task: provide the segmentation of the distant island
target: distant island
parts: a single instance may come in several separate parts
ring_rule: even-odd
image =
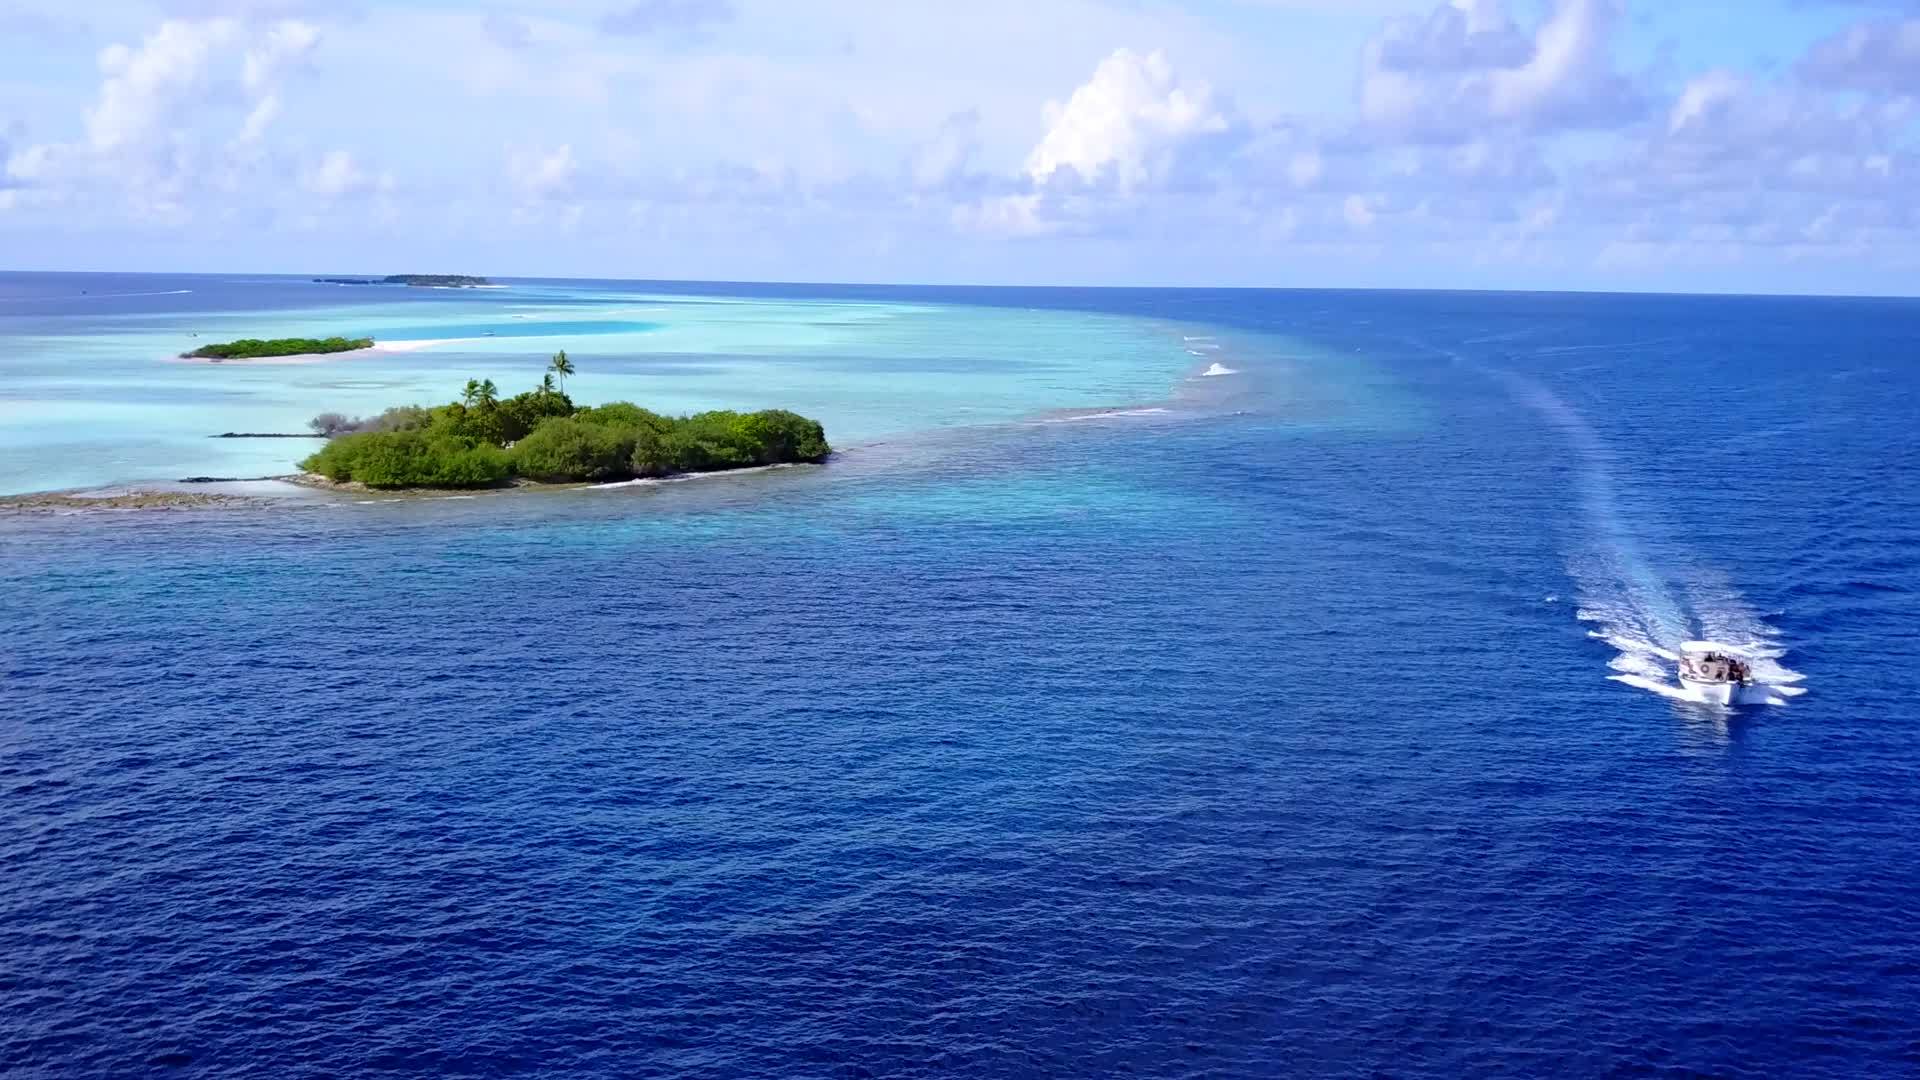
[[[231,342],[205,345],[180,355],[184,359],[246,359],[346,352],[370,348],[375,343],[369,338],[348,339],[336,336],[324,339],[300,338],[270,339],[240,339]]]
[[[519,480],[548,483],[625,480],[824,460],[832,452],[819,422],[786,410],[714,411],[668,418],[627,402],[577,408],[558,382],[576,370],[563,351],[554,356],[538,387],[502,400],[492,380],[468,380],[461,400],[442,406],[398,406],[371,418],[351,419],[335,412],[315,417],[309,426],[329,439],[328,445],[299,463],[301,469],[335,483],[358,483],[373,488],[476,488],[500,486]]]
[[[377,278],[320,277],[312,279],[314,283],[345,285],[401,285],[417,287],[456,288],[470,288],[491,285],[490,281],[484,277],[464,275],[443,275],[400,274]]]

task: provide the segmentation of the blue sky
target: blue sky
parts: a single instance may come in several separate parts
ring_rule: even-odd
[[[0,266],[17,269],[332,271],[445,270],[494,274],[835,281],[1632,289],[1920,294],[1920,0],[1668,0],[578,0],[380,3],[369,0],[9,0],[0,6]]]

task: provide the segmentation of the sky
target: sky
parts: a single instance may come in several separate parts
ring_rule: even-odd
[[[0,0],[0,269],[299,272],[448,272],[532,276],[927,283],[1571,289],[1920,295],[1920,0],[248,0]]]

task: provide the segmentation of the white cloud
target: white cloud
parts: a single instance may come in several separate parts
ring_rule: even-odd
[[[1030,190],[995,197],[955,211],[955,224],[983,231],[1030,236],[1086,227],[1150,190],[1163,188],[1179,173],[1204,162],[1203,146],[1234,131],[1236,124],[1205,83],[1183,84],[1161,52],[1143,54],[1121,47],[1106,57],[1064,103],[1050,101],[1044,109],[1047,130],[1026,157],[1021,180]]]
[[[563,144],[551,151],[544,152],[536,150],[518,151],[509,156],[509,175],[514,184],[524,195],[537,199],[548,199],[563,196],[570,190],[577,171],[577,164],[570,144]]]
[[[1347,196],[1342,205],[1343,215],[1348,224],[1357,229],[1368,229],[1378,220],[1372,200],[1362,195],[1354,194]]]
[[[608,33],[640,35],[695,31],[731,21],[737,16],[731,0],[639,0],[622,9],[603,16],[599,26]]]
[[[1617,0],[1555,0],[1552,12],[1529,36],[1514,26],[1501,0],[1454,0],[1425,17],[1407,16],[1389,20],[1363,51],[1359,109],[1369,125],[1389,133],[1421,141],[1464,139],[1502,126],[1536,130],[1618,125],[1639,112],[1640,95],[1613,67],[1609,43],[1618,15]]]
[[[237,92],[249,105],[241,137],[257,138],[278,111],[278,83],[287,68],[307,55],[319,41],[320,31],[311,24],[287,19],[259,29],[229,16],[202,20],[168,20],[135,47],[115,43],[102,50],[98,61],[104,76],[96,101],[86,114],[87,146],[100,154],[170,137],[175,129],[193,124],[197,108],[236,91],[222,65],[237,48],[242,53]]]
[[[100,51],[99,63],[103,76],[94,102],[84,113],[85,140],[81,143],[38,145],[29,150],[21,169],[43,180],[60,175],[75,183],[88,179],[154,183],[158,173],[170,182],[185,179],[177,174],[207,156],[200,144],[208,117],[235,103],[246,111],[236,139],[244,143],[258,140],[280,111],[279,83],[287,66],[305,56],[320,39],[316,27],[290,20],[259,28],[230,17],[199,20],[168,20],[137,45],[113,44]],[[231,60],[237,50],[241,57],[237,71]]]
[[[1885,19],[1859,23],[1815,45],[1799,65],[1800,75],[1812,84],[1825,87],[1888,94],[1920,94],[1920,17],[1901,19]]]
[[[1326,167],[1324,157],[1318,149],[1312,148],[1296,152],[1288,159],[1287,172],[1290,180],[1296,187],[1305,188],[1313,186],[1325,173]]]
[[[1088,186],[1110,181],[1125,193],[1164,179],[1182,148],[1199,138],[1228,131],[1230,122],[1204,82],[1183,87],[1163,54],[1157,51],[1143,56],[1123,47],[1108,56],[1064,104],[1048,104],[1049,129],[1027,158],[1026,174],[1040,185],[1069,170]]]
[[[240,33],[238,20],[223,18],[196,22],[175,20],[164,23],[137,48],[115,43],[100,53],[99,66],[105,75],[95,104],[85,116],[89,144],[95,151],[108,152],[159,133],[178,111],[206,94],[211,63]]]
[[[20,147],[6,162],[6,173],[37,206],[64,206],[78,221],[97,221],[119,212],[137,221],[177,226],[199,219],[307,212],[298,202],[308,196],[330,201],[340,196],[390,188],[391,176],[372,174],[345,149],[315,156],[296,135],[279,145],[267,145],[268,132],[284,113],[287,78],[313,54],[322,39],[319,26],[296,18],[262,20],[220,15],[206,18],[165,20],[135,42],[110,45],[99,52],[100,81],[91,102],[81,111],[81,132],[75,140]]]
[[[962,229],[1018,237],[1040,236],[1059,231],[1061,224],[1041,213],[1041,196],[1036,194],[1002,196],[978,203],[958,206],[953,212],[954,224]]]
[[[1748,81],[1730,70],[1716,70],[1695,78],[1685,85],[1668,113],[1667,129],[1669,134],[1676,135],[1692,130],[1705,130],[1748,90]]]
[[[363,170],[352,154],[346,150],[336,149],[327,153],[304,174],[303,181],[307,190],[317,195],[330,198],[367,191],[380,183]]]
[[[977,110],[970,109],[952,114],[943,122],[932,140],[918,148],[910,164],[915,186],[924,190],[949,184],[964,175],[980,148],[980,116]]]

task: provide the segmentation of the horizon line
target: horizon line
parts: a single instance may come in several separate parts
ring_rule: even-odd
[[[1775,299],[1920,300],[1920,293],[1766,292],[1703,289],[1691,292],[1653,289],[1442,287],[1367,285],[1137,285],[1050,283],[819,281],[784,279],[612,277],[579,277],[509,274],[496,277],[502,281],[607,282],[709,286],[762,286],[806,288],[983,289],[1077,291],[1238,292],[1357,292],[1491,295],[1650,296]],[[192,277],[248,276],[311,279],[316,275],[351,276],[347,271],[298,272],[238,270],[212,271],[118,270],[59,270],[0,268],[0,275],[126,275]],[[470,276],[497,279],[491,274],[464,274]],[[356,271],[364,276],[389,276]]]

